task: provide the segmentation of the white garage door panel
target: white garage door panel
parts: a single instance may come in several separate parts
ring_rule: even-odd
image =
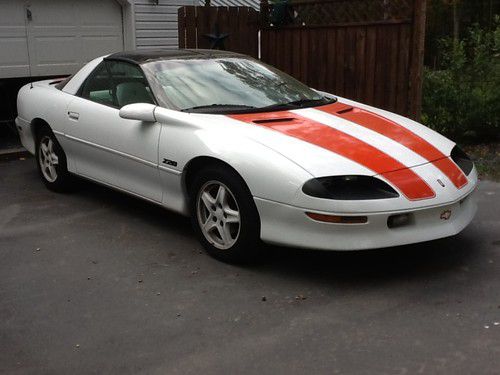
[[[0,78],[25,76],[29,74],[29,64],[33,76],[72,74],[88,61],[100,55],[124,50],[123,33],[122,8],[116,0],[0,0],[0,51],[9,51],[9,54],[0,53]],[[26,19],[26,3],[32,15],[32,20]],[[28,43],[25,41],[28,34]]]
[[[122,24],[122,14],[121,7],[116,0],[86,0],[82,1],[78,1],[79,6],[78,11],[79,11],[78,15],[81,20],[81,25],[92,26],[117,26]]]
[[[28,66],[28,57],[26,39],[26,33],[24,17],[25,13],[22,1],[4,0],[0,0],[0,77],[8,77],[27,76],[29,71]]]
[[[52,0],[48,1],[32,0],[30,8],[33,16],[32,21],[28,21],[28,33],[30,40],[30,54],[32,73],[36,75],[71,74],[89,60],[102,54],[110,53],[123,50],[123,39],[122,14],[120,5],[114,0],[87,0],[83,1],[75,0]]]
[[[0,78],[20,77],[27,76],[29,71],[28,62],[28,57],[26,43],[26,38],[15,38],[11,37],[3,39],[0,36],[0,51],[2,51],[0,69]],[[8,50],[8,54],[4,52]]]
[[[117,45],[123,45],[123,41],[121,37],[109,36],[105,37],[97,36],[87,36],[82,38],[82,53],[85,61],[90,61],[96,57],[123,50],[123,47],[117,49]]]
[[[32,75],[49,75],[68,74],[77,70],[79,66],[79,52],[75,45],[75,38],[71,35],[66,36],[52,37],[37,37],[32,39],[34,46],[29,50],[36,64],[32,64]]]

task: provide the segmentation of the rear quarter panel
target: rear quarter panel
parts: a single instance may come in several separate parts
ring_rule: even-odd
[[[54,132],[60,143],[64,146],[64,139],[60,134],[64,134],[67,115],[67,108],[73,96],[59,90],[49,83],[54,80],[47,80],[25,85],[19,91],[17,100],[18,116],[16,122],[23,145],[30,153],[35,154],[34,120],[38,119],[46,122]]]

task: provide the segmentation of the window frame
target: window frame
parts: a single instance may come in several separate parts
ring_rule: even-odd
[[[93,103],[102,105],[113,108],[118,109],[118,107],[114,105],[104,103],[95,101],[89,98],[90,97],[83,96],[83,92],[86,86],[91,80],[95,78],[95,77],[104,65],[106,71],[107,77],[108,82],[109,80],[110,87],[110,91],[113,84],[111,78],[105,59],[99,63],[85,79],[75,95],[81,98],[89,101]],[[112,97],[113,104],[116,102],[114,98]]]
[[[116,91],[116,87],[117,85],[111,73],[109,63],[126,64],[134,67],[139,70],[143,77],[147,89],[148,87],[152,98],[153,104],[158,106],[158,102],[152,89],[150,84],[144,71],[139,64],[133,64],[129,62],[120,60],[108,59],[103,59],[92,71],[85,79],[74,96],[87,100],[93,103],[105,106],[119,110],[124,106],[120,107],[117,102]],[[83,92],[87,84],[97,75],[99,70],[101,70],[103,66],[105,67],[108,83],[109,81],[112,100],[113,104],[109,104],[95,101],[88,97],[83,96]]]

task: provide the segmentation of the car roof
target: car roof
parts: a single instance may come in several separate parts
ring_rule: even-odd
[[[103,60],[113,60],[124,61],[135,64],[141,64],[153,61],[167,60],[172,59],[211,59],[225,57],[246,57],[243,55],[232,52],[219,50],[207,49],[162,49],[160,50],[140,50],[119,52],[106,56]]]

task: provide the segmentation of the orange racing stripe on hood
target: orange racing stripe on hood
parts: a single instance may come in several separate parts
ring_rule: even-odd
[[[366,110],[362,109],[340,102],[314,108],[349,121],[374,131],[391,139],[399,143],[408,148],[433,164],[445,174],[455,186],[459,189],[468,183],[466,176],[454,162],[426,140],[402,126],[391,120]]]
[[[435,193],[424,180],[413,171],[389,155],[363,141],[343,132],[297,114],[286,111],[242,114],[229,115],[231,118],[252,124],[262,126],[315,145],[345,157],[383,176],[399,189],[409,200],[416,200],[427,199],[435,197]]]

